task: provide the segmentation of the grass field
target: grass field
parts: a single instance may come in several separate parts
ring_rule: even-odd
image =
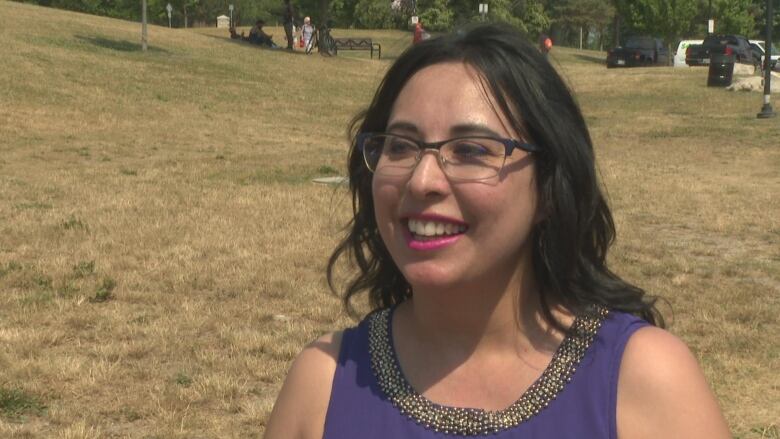
[[[351,207],[345,190],[310,183],[312,177],[343,175],[346,153],[346,123],[368,100],[389,63],[412,38],[407,32],[334,30],[337,35],[370,34],[383,45],[383,61],[369,60],[367,51],[330,58],[256,49],[226,39],[226,31],[150,28],[150,51],[141,53],[139,24],[0,1],[0,210],[0,437],[100,438],[105,437],[172,438],[259,437],[289,362],[305,343],[322,333],[352,324],[324,284],[324,262],[341,233]],[[610,259],[616,271],[666,300],[671,331],[683,338],[698,356],[737,438],[780,438],[780,156],[780,119],[756,120],[762,97],[706,88],[706,70],[669,68],[605,70],[602,53],[555,48],[552,59],[575,90],[592,129],[601,173],[617,220],[619,239]],[[278,42],[284,38],[281,29],[271,29]]]

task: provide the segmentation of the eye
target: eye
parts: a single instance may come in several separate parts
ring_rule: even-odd
[[[399,155],[416,154],[418,147],[412,142],[408,140],[398,137],[388,136],[385,140],[384,153],[391,155]]]
[[[461,140],[451,146],[451,152],[455,157],[466,158],[474,158],[483,157],[488,155],[492,155],[490,148],[483,145],[474,140]]]

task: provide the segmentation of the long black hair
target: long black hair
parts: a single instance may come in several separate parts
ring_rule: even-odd
[[[385,130],[394,103],[405,84],[415,73],[428,66],[446,62],[461,62],[475,69],[486,89],[494,96],[499,110],[505,114],[516,131],[524,134],[542,149],[534,157],[539,204],[543,218],[533,229],[533,269],[540,288],[540,300],[545,318],[556,326],[560,326],[551,314],[551,305],[560,304],[576,314],[591,312],[596,305],[632,313],[655,325],[663,326],[663,318],[655,306],[655,300],[638,287],[623,280],[606,266],[607,251],[615,239],[615,226],[597,177],[593,147],[585,121],[568,87],[541,53],[514,29],[506,25],[491,24],[478,26],[424,41],[406,50],[389,69],[368,108],[356,116],[350,125],[351,147],[348,159],[349,182],[354,216],[347,227],[347,234],[335,249],[328,262],[327,275],[329,286],[335,293],[334,271],[339,259],[346,254],[357,266],[358,272],[347,284],[342,296],[347,309],[352,311],[351,300],[359,292],[368,291],[370,304],[374,309],[392,306],[412,296],[411,287],[393,261],[379,234],[375,218],[371,184],[372,176],[355,144],[355,136],[361,132],[381,132]]]

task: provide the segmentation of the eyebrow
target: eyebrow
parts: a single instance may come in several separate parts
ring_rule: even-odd
[[[456,125],[450,128],[451,133],[455,136],[468,135],[483,135],[493,137],[508,137],[504,135],[501,135],[495,131],[482,124],[468,123]]]
[[[386,127],[386,132],[398,131],[402,131],[416,134],[420,132],[417,126],[410,122],[400,121],[396,121]]]
[[[451,126],[450,131],[453,136],[467,136],[471,135],[495,137],[506,137],[484,125],[475,123],[464,123]],[[386,128],[386,132],[401,131],[412,134],[420,134],[420,131],[416,125],[410,122],[402,121],[395,121]]]

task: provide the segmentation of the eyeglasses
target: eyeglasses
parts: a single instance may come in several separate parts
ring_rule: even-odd
[[[531,153],[541,150],[538,146],[512,139],[477,136],[459,137],[437,142],[427,143],[400,135],[383,133],[360,133],[357,137],[357,147],[362,150],[365,162],[369,170],[378,175],[391,176],[405,176],[411,174],[426,150],[434,150],[438,152],[438,161],[443,172],[449,177],[460,180],[484,180],[497,176],[502,169],[507,157],[516,149]]]

